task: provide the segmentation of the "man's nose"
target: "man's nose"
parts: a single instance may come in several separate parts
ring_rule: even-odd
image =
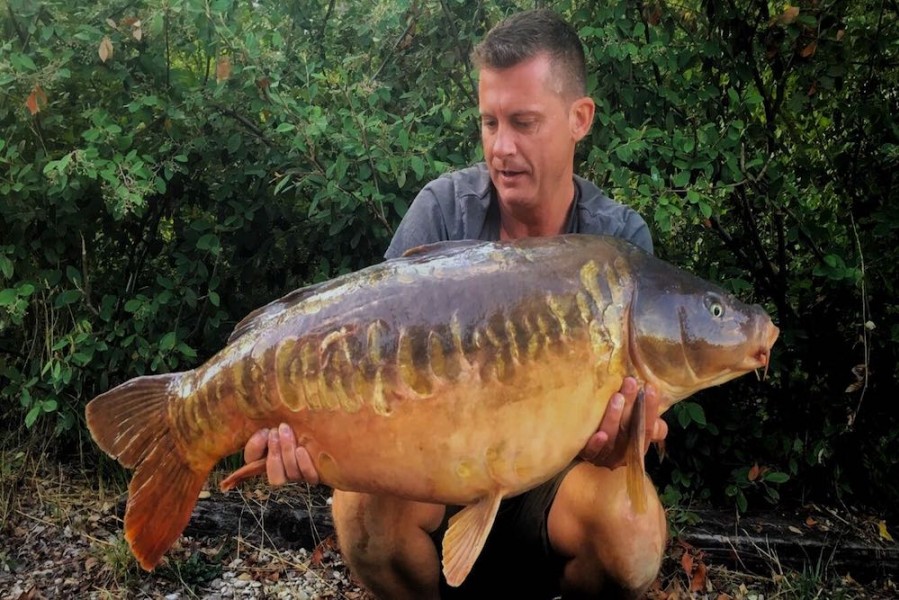
[[[497,129],[493,142],[493,154],[497,156],[509,156],[515,154],[516,148],[514,132],[507,126],[500,125]]]

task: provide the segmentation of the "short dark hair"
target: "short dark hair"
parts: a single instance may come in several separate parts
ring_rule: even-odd
[[[546,9],[536,9],[513,14],[494,26],[472,52],[472,61],[476,68],[506,69],[542,54],[548,55],[562,85],[562,92],[582,96],[586,94],[585,53],[580,39],[574,28],[553,11]]]

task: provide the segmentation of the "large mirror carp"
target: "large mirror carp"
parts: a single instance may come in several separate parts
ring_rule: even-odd
[[[446,242],[415,248],[402,257],[296,291],[253,312],[238,325],[224,349],[192,371],[136,377],[93,399],[85,408],[89,430],[101,449],[134,471],[125,518],[125,536],[143,568],[152,570],[186,527],[200,491],[217,461],[240,450],[254,431],[287,422],[310,454],[323,484],[343,490],[400,496],[424,502],[467,505],[451,522],[443,541],[444,572],[450,585],[460,585],[480,552],[501,500],[532,488],[556,474],[575,458],[598,425],[611,397],[628,374],[658,387],[662,412],[688,395],[766,366],[779,330],[761,307],[746,305],[728,293],[617,238],[573,234],[508,242]],[[628,476],[630,496],[638,505],[642,498],[642,439]],[[222,482],[223,489],[265,469],[257,462]]]

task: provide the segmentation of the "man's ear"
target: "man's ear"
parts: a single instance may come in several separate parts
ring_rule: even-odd
[[[569,124],[572,136],[576,141],[580,141],[589,131],[592,125],[595,113],[595,103],[591,98],[586,96],[577,99],[572,103],[569,113]]]

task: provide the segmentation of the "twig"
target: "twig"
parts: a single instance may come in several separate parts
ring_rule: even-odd
[[[416,22],[417,15],[413,13],[410,18],[405,29],[404,29],[402,33],[397,39],[390,51],[383,61],[378,69],[370,79],[371,83],[377,80],[383,70],[396,53],[397,49],[409,33]]]
[[[465,72],[470,86],[470,89],[460,85],[460,87],[467,97],[471,106],[477,106],[475,94],[477,87],[472,79],[468,56],[460,44],[460,37],[454,21],[453,16],[446,4],[445,0],[440,0],[441,7],[446,16],[451,29],[450,34],[453,38],[460,56],[460,60],[464,62],[466,66]]]
[[[864,363],[864,376],[860,396],[855,410],[850,416],[848,425],[851,428],[855,422],[868,387],[869,375],[869,359],[868,331],[867,324],[868,320],[867,311],[867,303],[865,277],[865,266],[862,249],[854,217],[850,211],[849,216],[852,229],[858,249],[861,274],[861,288],[862,328],[862,336]]]
[[[324,63],[325,59],[325,45],[324,40],[327,24],[330,18],[337,0],[330,0],[329,4],[318,35],[319,51],[320,58]]]
[[[217,104],[212,105],[220,112],[228,116],[242,124],[253,135],[267,146],[270,148],[277,148],[275,144],[265,136],[264,132],[255,124],[246,117],[227,107]]]

